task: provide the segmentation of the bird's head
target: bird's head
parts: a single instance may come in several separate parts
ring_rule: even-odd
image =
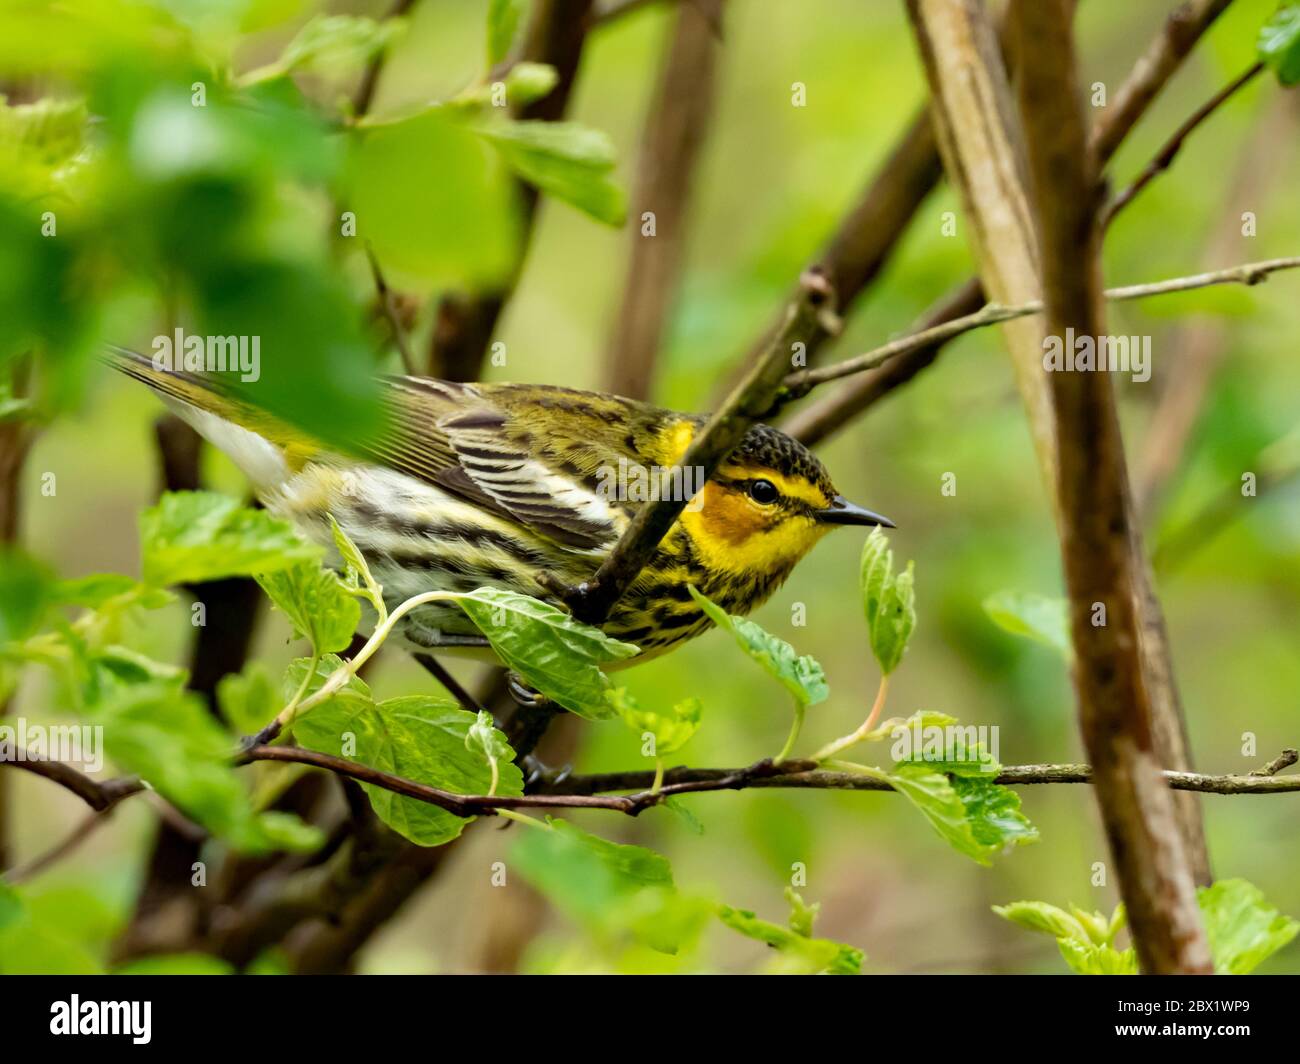
[[[828,531],[843,525],[895,527],[887,518],[848,501],[836,490],[823,464],[802,444],[777,429],[762,425],[753,427],[680,518],[708,568],[740,575],[778,574],[783,577]]]

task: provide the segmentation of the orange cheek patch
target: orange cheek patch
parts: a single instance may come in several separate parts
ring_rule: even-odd
[[[771,526],[765,515],[760,513],[738,492],[710,482],[704,487],[702,504],[698,512],[685,514],[698,529],[709,537],[735,547]]]

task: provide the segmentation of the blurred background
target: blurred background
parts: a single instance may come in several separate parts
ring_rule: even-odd
[[[159,4],[176,27],[163,46],[126,19],[112,33],[24,43],[25,5],[0,16],[0,76],[13,104],[87,84],[107,165],[69,181],[60,217],[86,241],[66,301],[42,328],[68,353],[41,385],[50,413],[22,465],[18,539],[64,575],[138,571],[137,513],[159,490],[155,397],[88,360],[100,338],[138,347],[224,298],[275,308],[288,337],[303,329],[323,337],[293,372],[312,373],[325,420],[374,366],[396,371],[364,252],[338,236],[330,184],[353,163],[326,147],[332,112],[357,79],[302,74],[298,90],[319,105],[319,130],[300,120],[211,143],[189,141],[151,92],[166,82],[188,95],[194,62],[243,73],[273,61],[316,7],[291,0],[262,6],[263,28],[235,2]],[[1293,273],[1257,287],[1189,293],[1111,307],[1111,332],[1152,336],[1152,381],[1117,380],[1129,453],[1168,623],[1197,768],[1244,773],[1300,741],[1300,491],[1292,474],[1300,461],[1300,301]],[[664,406],[706,411],[924,103],[924,80],[900,2],[728,0],[717,41],[708,30],[714,86],[685,201],[679,270],[666,305],[649,394]],[[1009,365],[994,329],[963,336],[927,369],[819,448],[841,491],[895,520],[894,553],[915,561],[918,628],[889,694],[888,715],[927,709],[998,727],[1005,764],[1083,761],[1072,693],[1060,656],[993,625],[981,604],[1001,590],[1061,595],[1057,542]],[[1094,886],[1094,864],[1109,860],[1089,788],[1025,787],[1022,805],[1042,837],[982,868],[949,849],[897,795],[782,791],[706,794],[684,800],[704,832],[660,809],[634,820],[590,813],[572,818],[589,830],[669,856],[678,884],[781,921],[793,865],[806,865],[805,899],[822,903],[818,933],[865,949],[868,972],[1064,971],[1052,943],[1000,921],[989,906],[1027,897],[1110,912],[1116,885]],[[620,228],[544,194],[493,339],[504,343],[504,365],[487,364],[489,378],[601,388],[610,384],[639,212],[646,122],[677,23],[673,3],[639,3],[587,31],[566,117],[611,138],[630,217]],[[1131,284],[1290,254],[1300,248],[1296,150],[1300,99],[1259,77],[1191,138],[1173,167],[1118,219],[1105,240],[1106,283]],[[489,886],[517,831],[482,821],[458,840],[407,903],[355,955],[359,972],[642,970],[754,971],[763,947],[717,927],[690,957],[605,957],[584,931],[519,880]],[[855,582],[860,535],[844,531],[826,540],[754,619],[824,665],[832,695],[809,712],[802,745],[810,749],[859,724],[877,687]],[[715,633],[621,677],[644,705],[700,696],[705,723],[676,760],[699,766],[745,765],[780,748],[790,720],[782,691]],[[940,182],[821,360],[845,358],[897,336],[973,270],[952,191]],[[157,818],[145,802],[126,802],[107,827],[29,886],[102,952],[131,917]],[[368,113],[391,116],[482,82],[487,0],[418,0],[390,50]],[[1215,873],[1251,879],[1283,913],[1300,914],[1295,798],[1207,796],[1203,801]],[[1122,148],[1109,173],[1127,184],[1186,116],[1253,61],[1255,36],[1273,0],[1239,0],[1221,18]],[[1078,10],[1084,81],[1114,92],[1173,5],[1090,0]],[[378,249],[417,354],[429,351],[439,298],[511,273],[486,250],[478,263],[408,262]],[[21,772],[11,784],[11,849],[20,860],[40,853],[84,815],[73,797]],[[616,724],[555,728],[539,751],[545,761],[594,772],[647,766],[635,734]],[[4,315],[35,315],[33,273],[64,267],[16,238],[0,251]],[[164,661],[184,662],[193,630],[183,601],[146,617],[131,644]],[[385,653],[367,679],[380,697],[429,690],[432,679],[397,651]],[[297,653],[282,617],[262,615],[252,655],[278,667]],[[11,709],[36,720],[60,718],[39,676],[26,678]],[[223,457],[204,451],[205,483],[243,497],[247,486]],[[412,187],[368,193],[440,199],[436,165],[397,176]],[[1263,970],[1300,972],[1296,942]],[[328,4],[328,11],[383,16],[380,4]],[[497,221],[458,220],[490,245]],[[1240,478],[1253,470],[1268,488],[1243,499]],[[1190,374],[1205,393],[1170,398]],[[477,666],[452,665],[464,683],[479,683]],[[1189,432],[1169,404],[1190,403]],[[806,86],[806,106],[792,106],[793,83]]]

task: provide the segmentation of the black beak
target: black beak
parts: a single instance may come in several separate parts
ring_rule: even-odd
[[[852,503],[842,496],[836,496],[829,508],[815,512],[814,516],[819,522],[836,525],[879,526],[887,528],[895,528],[895,523],[883,516]]]

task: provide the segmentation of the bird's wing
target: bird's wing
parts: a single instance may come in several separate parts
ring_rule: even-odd
[[[374,459],[399,472],[426,481],[526,527],[562,545],[578,550],[606,550],[620,533],[627,516],[603,497],[585,478],[556,468],[543,454],[528,446],[530,434],[520,428],[518,412],[495,401],[488,388],[420,378],[391,378],[388,398],[392,417],[389,431],[365,447]]]

